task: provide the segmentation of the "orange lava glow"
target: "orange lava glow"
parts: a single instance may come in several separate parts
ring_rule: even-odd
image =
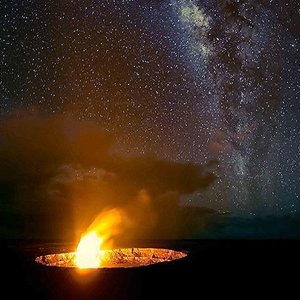
[[[84,235],[82,235],[75,252],[59,253],[40,256],[36,258],[36,262],[44,265],[56,267],[75,268],[82,270],[88,269],[109,268],[123,268],[138,267],[180,259],[185,257],[186,253],[181,252],[168,249],[144,248],[131,248],[109,249],[104,250],[103,247],[106,248],[111,240],[121,232],[121,226],[126,220],[126,216],[121,210],[115,209],[111,209],[100,214],[89,227]]]
[[[118,249],[102,250],[99,266],[96,268],[128,268],[141,267],[159,263],[170,262],[176,260],[181,259],[187,256],[186,253],[169,249],[155,248],[120,248]],[[78,269],[78,265],[75,263],[76,257],[76,252],[70,252],[68,253],[61,253],[45,255],[37,257],[35,261],[40,264],[52,267],[74,268]],[[79,270],[92,269],[96,269],[94,264],[93,267],[85,268]]]
[[[101,256],[103,255],[103,251],[101,251],[101,246],[103,242],[102,238],[98,236],[96,232],[91,232],[82,237],[78,245],[75,255],[75,263],[77,267],[81,269],[92,268],[99,268],[101,264]]]

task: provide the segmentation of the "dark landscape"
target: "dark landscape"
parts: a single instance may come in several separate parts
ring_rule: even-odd
[[[134,244],[140,246],[156,246],[188,251],[188,257],[177,261],[159,264],[146,267],[121,269],[101,269],[85,274],[80,274],[77,270],[42,266],[34,262],[35,256],[41,254],[57,252],[68,249],[69,245],[60,243],[26,242],[1,242],[1,256],[3,260],[1,268],[2,279],[1,284],[3,293],[7,292],[11,297],[18,296],[43,299],[165,299],[198,299],[202,295],[208,295],[209,297],[222,296],[254,295],[258,293],[266,292],[270,295],[287,289],[289,293],[296,289],[297,273],[299,269],[299,257],[300,245],[299,241],[285,240],[225,240],[221,241],[213,240],[184,240],[180,241],[153,241],[141,242]]]

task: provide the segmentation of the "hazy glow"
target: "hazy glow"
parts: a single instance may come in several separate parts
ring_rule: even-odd
[[[99,268],[101,263],[101,256],[102,254],[101,247],[103,240],[101,237],[97,236],[96,232],[91,232],[86,235],[82,237],[78,245],[75,258],[75,262],[78,267],[79,268],[83,269],[88,268]]]
[[[86,232],[81,238],[76,250],[75,257],[75,263],[77,267],[82,269],[93,268],[99,268],[101,265],[101,259],[106,250],[100,250],[103,246],[107,247],[110,240],[116,236],[120,232],[121,226],[121,222],[124,227],[125,217],[123,212],[119,209],[115,209],[107,210],[100,213],[92,223],[89,227]]]

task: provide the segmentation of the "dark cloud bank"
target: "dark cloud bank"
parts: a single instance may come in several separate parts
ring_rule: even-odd
[[[209,166],[177,163],[159,160],[153,157],[126,157],[119,153],[114,153],[113,138],[94,123],[75,121],[67,118],[34,116],[11,118],[1,123],[0,128],[0,196],[2,200],[0,208],[0,236],[12,238],[18,237],[33,238],[58,238],[74,240],[84,231],[98,214],[105,209],[118,208],[124,210],[133,227],[124,225],[122,237],[155,238],[159,237],[173,238],[198,232],[205,226],[206,220],[214,211],[206,208],[179,208],[179,197],[206,188],[214,182],[215,176],[208,170]]]

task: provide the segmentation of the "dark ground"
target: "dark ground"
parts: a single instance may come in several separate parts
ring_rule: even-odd
[[[80,274],[72,269],[53,268],[39,265],[34,262],[35,256],[43,254],[69,250],[66,245],[54,243],[2,241],[1,246],[2,265],[1,270],[1,289],[4,296],[7,292],[9,297],[0,297],[4,299],[26,298],[31,299],[163,299],[195,299],[221,297],[227,297],[243,299],[251,296],[260,298],[264,293],[269,299],[271,295],[283,295],[285,299],[292,299],[288,296],[294,289],[296,292],[299,281],[300,261],[299,257],[300,241],[274,240],[225,240],[221,241],[205,240],[140,242],[131,246],[145,246],[168,247],[174,249],[190,251],[188,257],[178,261],[131,269],[106,269],[98,270],[89,274]]]

